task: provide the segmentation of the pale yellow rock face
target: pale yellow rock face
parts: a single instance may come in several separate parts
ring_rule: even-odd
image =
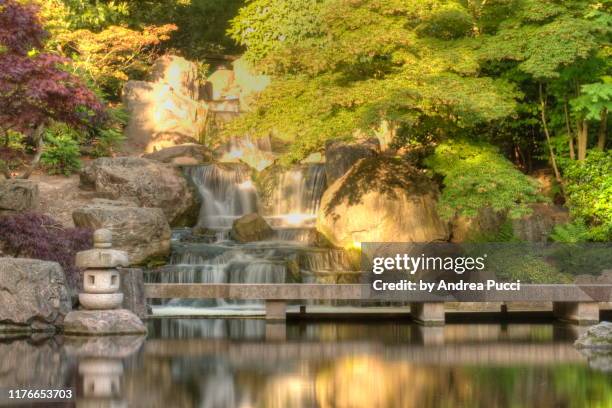
[[[362,242],[418,242],[447,241],[449,234],[447,223],[440,219],[436,211],[437,188],[430,180],[406,163],[392,158],[377,157],[360,160],[342,177],[334,182],[323,195],[317,221],[317,229],[327,237],[334,245],[348,249],[360,247]]]

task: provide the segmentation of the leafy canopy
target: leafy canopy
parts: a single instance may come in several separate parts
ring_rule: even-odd
[[[472,42],[476,25],[471,13],[461,2],[428,0],[416,2],[409,0],[365,0],[283,1],[259,0],[249,3],[233,22],[232,35],[247,47],[247,55],[260,69],[277,74],[276,81],[261,95],[254,110],[236,121],[226,130],[226,135],[250,133],[255,136],[271,134],[293,143],[286,158],[294,162],[312,151],[320,148],[326,139],[350,138],[356,130],[370,134],[384,120],[391,121],[403,134],[409,134],[427,121],[431,134],[443,133],[447,129],[464,128],[507,116],[514,110],[517,93],[505,80],[480,76],[478,57]]]

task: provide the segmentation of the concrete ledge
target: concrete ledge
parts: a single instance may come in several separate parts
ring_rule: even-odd
[[[145,297],[165,299],[172,298],[197,299],[213,299],[217,298],[228,299],[259,300],[273,299],[282,300],[365,300],[372,299],[369,285],[355,284],[145,284]],[[477,300],[472,292],[457,292],[434,298],[431,294],[420,292],[402,292],[400,300],[410,302],[539,302],[543,301],[554,302],[612,302],[612,285],[550,285],[526,284],[521,286],[521,291],[505,291],[483,292],[479,294]]]

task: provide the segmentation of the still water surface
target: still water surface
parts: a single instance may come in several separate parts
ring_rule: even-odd
[[[136,337],[87,339],[62,337],[27,339],[1,339],[0,344],[0,387],[71,387],[78,395],[76,406],[141,407],[280,407],[332,407],[336,408],[411,407],[513,407],[612,407],[612,374],[591,368],[588,359],[573,348],[572,343],[579,333],[575,327],[551,324],[450,324],[440,328],[426,328],[400,321],[379,321],[372,323],[304,322],[273,325],[254,319],[156,319],[150,321],[148,339]]]

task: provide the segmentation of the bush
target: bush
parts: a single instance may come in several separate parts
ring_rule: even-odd
[[[590,228],[588,239],[599,241],[612,241],[612,151],[603,152],[596,150],[590,150],[585,161],[569,161],[563,168],[563,174],[566,184],[567,204],[573,217],[579,220],[585,220]]]
[[[0,245],[5,252],[15,257],[24,257],[58,262],[64,270],[68,284],[73,288],[77,288],[79,281],[79,272],[75,265],[75,258],[76,252],[91,248],[93,243],[93,234],[91,230],[79,228],[65,228],[57,221],[45,215],[34,213],[24,213],[15,215],[0,217]]]
[[[44,151],[41,157],[41,162],[47,169],[50,174],[63,174],[67,176],[79,170],[81,165],[80,160],[80,148],[77,140],[80,136],[76,131],[65,125],[54,125],[46,131],[44,136],[46,143]]]
[[[447,141],[437,146],[433,155],[425,159],[425,164],[436,173],[444,177],[443,182],[444,186],[439,204],[441,214],[444,218],[449,219],[456,215],[463,215],[469,217],[475,217],[481,208],[489,207],[498,212],[507,211],[512,219],[530,212],[529,204],[542,199],[538,192],[538,185],[536,181],[523,174],[518,170],[491,145],[464,141]]]
[[[109,109],[109,116],[105,126],[94,129],[93,136],[90,140],[92,147],[92,155],[95,157],[107,157],[112,156],[121,143],[124,141],[125,137],[122,132],[123,128],[127,124],[129,117],[127,112],[121,107],[117,107]]]

